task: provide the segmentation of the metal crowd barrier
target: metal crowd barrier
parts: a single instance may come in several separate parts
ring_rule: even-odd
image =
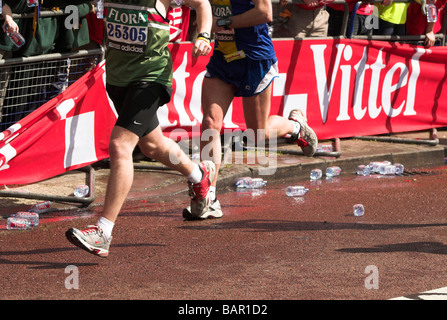
[[[35,56],[0,60],[0,133],[20,120],[67,88],[71,84],[75,82],[104,59],[104,51],[102,47],[98,49],[86,50],[62,54],[58,53]],[[89,166],[79,170],[86,171],[86,182],[90,187],[90,193],[87,197],[79,198],[72,196],[62,196],[1,190],[0,197],[7,197],[49,200],[74,203],[79,203],[83,206],[87,206],[94,201],[94,170]]]
[[[95,49],[62,54],[58,53],[27,57],[7,59],[0,60],[0,133],[60,93],[94,67],[103,59],[104,53],[103,48]]]

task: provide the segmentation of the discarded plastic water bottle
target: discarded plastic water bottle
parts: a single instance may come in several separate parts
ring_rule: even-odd
[[[235,182],[236,187],[243,188],[247,187],[250,183],[251,179],[251,177],[241,177],[237,179],[236,184]]]
[[[11,215],[11,217],[20,218],[25,219],[29,221],[30,227],[35,227],[39,225],[39,214],[34,212],[18,212],[16,213]]]
[[[396,173],[396,167],[393,165],[383,165],[379,167],[379,173],[382,175],[395,175]]]
[[[34,212],[39,214],[42,213],[49,211],[51,208],[51,202],[49,201],[44,201],[46,202],[41,202],[34,205],[27,211],[30,212]]]
[[[305,186],[288,186],[286,189],[286,195],[290,197],[297,196],[304,196],[309,190],[310,189],[303,187]]]
[[[313,169],[312,171],[311,169],[310,176],[310,180],[317,180],[321,178],[322,176],[322,170],[320,169]]]
[[[104,4],[103,0],[98,0],[97,3],[97,10],[96,15],[98,19],[103,19],[104,17]]]
[[[0,14],[2,14],[2,9],[3,5],[2,4],[2,0],[0,0]]]
[[[357,175],[368,176],[371,174],[371,171],[369,166],[365,165],[358,165],[356,171]]]
[[[261,178],[241,177],[243,178],[239,178],[236,182],[236,186],[239,188],[260,188],[264,187],[267,183],[267,181],[266,181]]]
[[[87,196],[89,192],[89,186],[85,185],[80,185],[76,187],[74,191],[74,196],[78,198],[81,198]]]
[[[353,207],[353,212],[354,216],[360,217],[358,216],[363,216],[365,212],[364,210],[364,206],[361,204],[355,204]]]
[[[402,175],[404,172],[404,165],[399,163],[395,163],[394,165],[396,168],[396,175]]]
[[[341,168],[336,166],[334,166],[326,168],[326,175],[327,177],[331,177],[340,175],[341,171]]]
[[[379,173],[380,169],[380,166],[386,165],[390,165],[392,163],[388,161],[382,161],[380,162],[370,162],[369,166],[372,173]]]
[[[250,183],[249,188],[260,188],[264,187],[267,183],[267,181],[266,181],[261,178],[252,178]]]
[[[25,230],[30,228],[30,223],[28,220],[23,218],[9,217],[7,220],[7,224],[6,226],[7,230]]]

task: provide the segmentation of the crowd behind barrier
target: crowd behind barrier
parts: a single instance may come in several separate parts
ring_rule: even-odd
[[[44,1],[44,6],[36,19],[36,8],[28,7],[25,0],[18,1],[3,1],[3,4],[11,2],[12,17],[26,41],[22,47],[15,46],[4,31],[0,32],[0,133],[4,130],[58,94],[101,61],[104,56],[104,22],[96,17],[94,1],[74,0]],[[366,1],[322,0],[273,0],[274,19],[270,25],[272,39],[293,38],[303,40],[315,38],[347,38],[395,41],[420,45],[425,45],[428,37],[425,33],[426,17],[422,14],[421,5],[414,0],[374,0]],[[379,34],[384,8],[394,6],[389,16],[397,15],[395,7],[400,4],[405,6],[399,14],[406,15],[393,25],[403,24],[412,25],[412,35],[405,32],[394,34]],[[195,11],[189,10],[175,13],[182,16],[182,24],[171,26],[172,41],[192,41],[196,36],[194,25]],[[436,45],[444,45],[447,23],[445,23],[444,7],[447,0],[437,0],[438,12],[438,20],[433,31]],[[80,24],[70,29],[66,28],[66,22],[72,12],[65,12],[66,7],[75,5]],[[0,17],[0,23],[3,27],[5,17],[5,9]],[[173,4],[174,9],[180,8]]]
[[[273,22],[273,38],[286,38],[293,37],[297,39],[331,37],[339,37],[400,42],[418,45],[425,45],[426,37],[427,18],[424,14],[420,2],[425,4],[435,0],[373,0],[366,1],[346,0],[325,0],[321,1],[315,0],[275,0],[273,6],[275,13],[275,18]],[[433,26],[433,34],[437,45],[445,45],[445,36],[447,27],[445,11],[446,0],[436,0],[438,16],[437,22]],[[392,33],[388,31],[393,27]],[[316,2],[316,5],[308,5]],[[301,19],[303,22],[297,23]]]

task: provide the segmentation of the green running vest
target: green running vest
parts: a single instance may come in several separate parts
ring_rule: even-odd
[[[104,17],[105,21],[107,42],[106,57],[106,82],[116,86],[127,86],[134,81],[153,81],[166,86],[172,86],[172,59],[168,47],[170,31],[169,21],[159,14],[155,7],[156,0],[106,0]]]

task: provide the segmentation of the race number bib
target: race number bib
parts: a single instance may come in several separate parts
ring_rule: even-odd
[[[148,34],[148,12],[144,11],[112,7],[107,10],[106,30],[109,42],[109,47],[126,52],[143,53],[145,50],[147,44]]]
[[[219,42],[216,50],[220,51],[224,54],[224,58],[226,62],[230,62],[235,60],[242,59],[246,57],[244,51],[237,48],[235,40],[235,33],[233,28],[230,28],[226,30],[221,30],[215,33],[215,39]],[[217,19],[228,17],[232,15],[232,8],[230,0],[214,0],[212,7],[213,12],[213,16]]]

